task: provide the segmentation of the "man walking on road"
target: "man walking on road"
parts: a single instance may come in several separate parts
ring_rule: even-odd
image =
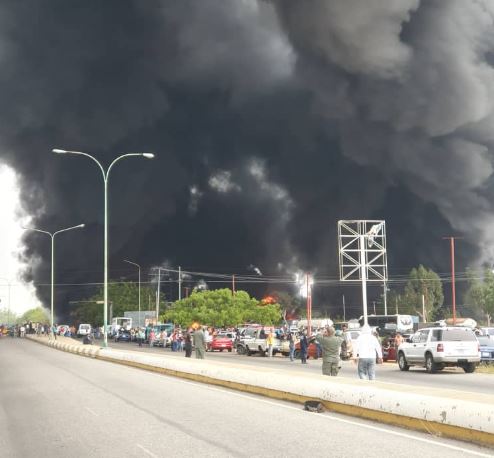
[[[266,341],[268,349],[268,356],[271,358],[273,355],[274,337],[273,333],[274,332],[270,331],[267,337]]]
[[[205,357],[205,335],[201,327],[200,327],[195,331],[193,336],[195,349],[196,359],[204,359]]]
[[[376,357],[379,364],[381,365],[383,356],[381,347],[379,341],[371,332],[369,325],[364,325],[361,330],[361,333],[356,342],[356,361],[358,361],[358,374],[360,379],[364,379],[375,380],[375,373]]]
[[[322,359],[323,357],[322,371],[323,375],[334,376],[338,376],[340,361],[340,348],[344,338],[335,335],[335,330],[333,327],[325,328],[324,335],[317,335],[316,340],[320,345],[322,349]]]
[[[306,331],[303,331],[303,333],[300,339],[300,349],[301,363],[303,364],[307,364],[308,346],[308,342],[307,338]]]

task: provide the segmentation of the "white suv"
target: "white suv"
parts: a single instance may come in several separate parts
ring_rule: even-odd
[[[407,371],[410,366],[420,366],[425,367],[427,372],[432,373],[443,369],[447,366],[457,366],[462,368],[467,373],[473,373],[480,361],[480,350],[479,343],[474,333],[470,328],[458,327],[432,327],[422,329],[412,335],[408,342],[404,342],[399,346],[397,359],[400,370]]]

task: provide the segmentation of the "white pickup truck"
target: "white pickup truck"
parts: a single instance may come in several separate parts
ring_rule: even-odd
[[[239,341],[236,345],[237,353],[249,356],[255,353],[259,353],[264,356],[267,354],[268,349],[266,340],[270,331],[270,327],[254,327],[252,328],[246,328],[241,336]],[[283,352],[282,347],[282,343],[279,339],[275,338],[273,348],[273,355],[279,352]]]
[[[432,373],[443,369],[448,366],[455,366],[460,367],[467,373],[473,373],[480,361],[480,348],[479,343],[474,333],[470,328],[462,327],[432,327],[422,329],[412,335],[410,339],[399,346],[397,353],[397,359],[400,370],[407,371],[412,366],[424,366],[427,372]]]

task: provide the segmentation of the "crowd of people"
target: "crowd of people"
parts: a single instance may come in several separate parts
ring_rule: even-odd
[[[290,362],[295,360],[296,343],[298,342],[299,355],[302,364],[307,364],[309,345],[313,342],[316,346],[316,358],[322,358],[322,374],[330,376],[337,376],[341,367],[341,361],[351,359],[356,363],[358,376],[362,379],[374,380],[376,364],[382,363],[383,354],[378,335],[367,325],[360,328],[360,334],[357,340],[353,343],[345,325],[341,330],[336,330],[332,327],[326,327],[317,331],[315,335],[309,338],[306,329],[296,333],[285,328],[279,328],[261,332],[261,336],[266,339],[267,356],[272,358],[275,344],[275,339],[286,340],[288,344]],[[133,328],[129,330],[130,340],[137,343],[140,347],[147,345],[151,347],[159,345],[165,348],[170,347],[172,352],[184,352],[185,357],[191,357],[194,350],[197,359],[204,359],[212,339],[216,337],[219,333],[228,331],[207,327],[196,326],[185,329],[177,328],[159,331],[153,325],[143,328]],[[26,334],[34,334],[55,339],[58,333],[67,337],[76,336],[76,330],[74,326],[66,326],[62,329],[56,325],[52,327],[48,324],[29,322],[9,327],[11,337],[23,338]],[[240,337],[240,329],[228,329],[229,334],[238,344]],[[404,341],[402,335],[397,332],[391,342],[397,347]],[[84,343],[91,343],[95,336],[91,334],[85,339]],[[387,338],[382,345],[389,345],[391,339]]]

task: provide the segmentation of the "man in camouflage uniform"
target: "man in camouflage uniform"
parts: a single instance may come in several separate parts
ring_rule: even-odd
[[[339,371],[340,357],[340,350],[343,338],[335,335],[335,330],[332,326],[325,329],[324,335],[317,335],[316,340],[322,346],[322,355],[323,359],[322,370],[323,375],[333,376],[337,376]]]

